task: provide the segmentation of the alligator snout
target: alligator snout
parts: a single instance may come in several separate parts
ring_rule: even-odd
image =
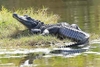
[[[13,13],[13,16],[14,18],[18,16],[16,13]]]

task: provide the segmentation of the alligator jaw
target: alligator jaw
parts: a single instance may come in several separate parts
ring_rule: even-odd
[[[13,18],[17,19],[19,22],[23,22],[24,21],[25,23],[26,19],[24,16],[19,16],[18,14],[14,13],[13,16]]]
[[[14,18],[20,22],[29,29],[31,29],[35,27],[36,25],[37,27],[38,22],[37,22],[33,19],[25,15],[24,16],[20,16],[15,13],[13,14],[13,18]]]

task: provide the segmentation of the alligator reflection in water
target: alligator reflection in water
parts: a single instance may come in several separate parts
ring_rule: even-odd
[[[89,47],[86,47],[82,48],[75,49],[69,48],[56,48],[52,51],[49,53],[56,54],[69,55],[70,54],[81,53],[86,51],[90,48]]]
[[[37,66],[37,64],[34,64],[34,60],[39,59],[43,57],[49,57],[55,56],[59,56],[59,55],[64,57],[68,57],[68,55],[71,55],[71,57],[76,56],[75,54],[79,55],[83,52],[86,52],[89,48],[89,46],[87,46],[83,48],[54,48],[51,50],[50,50],[48,54],[46,54],[42,52],[41,53],[39,52],[40,53],[34,52],[36,53],[31,53],[27,54],[27,56],[23,58],[25,59],[22,59],[20,63],[20,67],[29,66]],[[48,56],[48,55],[49,55],[50,56]]]
[[[42,57],[43,55],[44,57],[44,54],[40,54],[30,53],[28,54],[26,55],[28,56],[23,57],[25,58],[21,60],[20,63],[20,67],[29,66],[35,66],[37,65],[33,65],[35,59],[38,59]]]

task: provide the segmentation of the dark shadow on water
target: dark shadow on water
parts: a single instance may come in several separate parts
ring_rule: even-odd
[[[27,66],[34,65],[34,60],[38,59],[42,60],[40,59],[44,57],[42,56],[50,55],[54,55],[55,53],[55,57],[56,56],[60,54],[64,56],[72,55],[72,56],[77,53],[80,53],[78,54],[85,52],[89,49],[88,46],[84,48],[75,48],[77,49],[73,48],[74,49],[70,48],[71,49],[64,48],[58,49],[60,48],[56,49],[52,49],[48,54],[42,53],[44,52],[38,53],[30,53],[26,55],[28,56],[26,56],[21,60],[19,64],[20,66],[21,67]]]
[[[60,48],[59,50],[59,48],[51,51],[50,53],[53,54],[59,54],[66,55],[73,54],[86,52],[89,48],[87,47],[89,46],[82,48],[74,48],[76,47],[72,48]]]

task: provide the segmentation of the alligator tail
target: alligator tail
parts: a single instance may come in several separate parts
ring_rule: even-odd
[[[78,46],[82,46],[83,45],[84,46],[89,43],[89,34],[86,33],[80,30],[79,30],[72,28],[66,27],[62,27],[61,29],[60,27],[59,33],[65,37],[71,38],[70,39],[75,41],[75,43],[73,44],[67,45],[64,47],[71,47]]]
[[[64,46],[63,45],[64,48],[69,47],[83,47],[88,45],[89,43],[89,39],[87,39],[83,41],[75,42],[75,43]]]

